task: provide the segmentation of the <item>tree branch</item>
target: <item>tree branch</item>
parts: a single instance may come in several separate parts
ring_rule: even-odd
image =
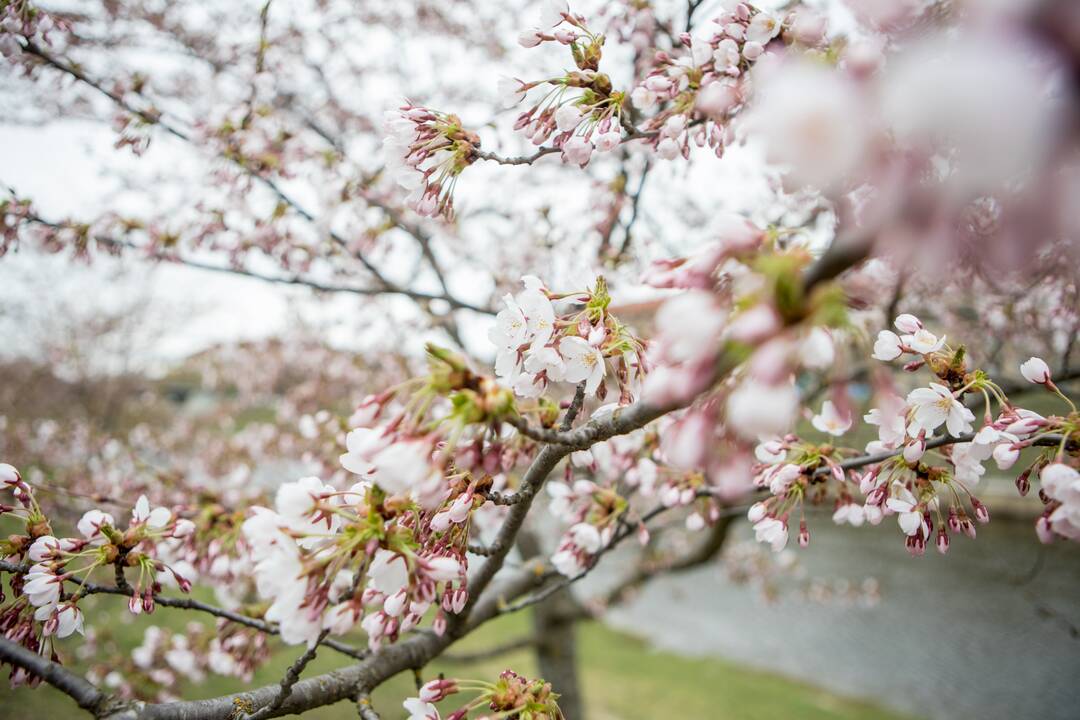
[[[107,700],[107,696],[95,686],[62,666],[0,635],[0,659],[17,667],[25,670],[73,698],[80,708],[97,715]]]
[[[378,714],[374,709],[369,693],[360,693],[357,697],[356,703],[359,716],[362,720],[381,720]]]
[[[122,97],[88,76],[79,69],[55,57],[30,41],[26,41],[23,51],[40,59],[45,63],[87,85],[102,94],[123,110],[136,116],[151,126],[157,126],[179,139],[194,146],[199,146],[191,136],[164,119],[160,112],[143,110],[132,105]],[[228,161],[270,190],[280,201],[291,208],[302,218],[312,224],[317,223],[317,217],[289,195],[272,179],[250,167],[240,158],[218,152],[218,157]],[[377,267],[361,253],[357,252],[352,254],[386,290],[409,296],[408,291],[386,278]],[[348,242],[333,230],[327,230],[327,234],[338,246],[348,249]],[[450,301],[449,292],[446,298],[440,298]],[[426,255],[431,260],[429,248]]]
[[[319,292],[352,294],[368,296],[391,295],[401,295],[420,302],[444,301],[454,309],[465,309],[482,314],[491,314],[490,308],[474,305],[449,296],[421,292],[399,287],[390,288],[382,287],[374,288],[332,285],[299,276],[276,276],[260,274],[245,268],[219,265],[182,257],[176,253],[164,252],[128,241],[116,239],[101,235],[95,235],[91,238],[97,243],[115,248],[143,252],[148,258],[156,261],[177,264],[204,271],[228,274],[249,278],[269,283],[308,287]],[[32,214],[27,219],[32,222],[58,229],[66,226],[61,223],[53,222]]]
[[[497,536],[496,549],[470,580],[470,598],[463,613],[451,616],[444,636],[425,630],[398,643],[384,647],[355,665],[297,682],[278,708],[266,712],[268,717],[295,713],[363,695],[398,673],[413,668],[423,667],[456,640],[498,614],[505,605],[503,597],[515,597],[543,580],[542,565],[533,563],[501,586],[485,592],[504,562],[539,490],[554,467],[575,448],[585,448],[594,443],[635,430],[682,405],[655,406],[639,402],[593,420],[574,431],[569,430],[584,401],[584,388],[580,385],[559,429],[568,440],[568,445],[550,445],[543,447],[522,478],[520,491],[522,501],[513,505]],[[233,715],[237,707],[257,709],[275,703],[280,691],[280,685],[269,685],[246,692],[201,700],[129,706],[109,717],[144,720],[215,720]],[[817,264],[811,267],[805,287],[809,289],[814,283],[833,277],[841,271],[831,259],[827,273],[816,270]],[[624,525],[617,533],[609,547],[633,533],[633,526]],[[660,506],[639,519],[645,522],[668,509]],[[598,556],[609,550],[604,547]]]

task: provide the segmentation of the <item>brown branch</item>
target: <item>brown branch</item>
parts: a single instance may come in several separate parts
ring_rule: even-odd
[[[60,665],[0,635],[0,660],[22,669],[43,680],[75,700],[79,707],[97,715],[106,704],[108,696],[91,683]]]
[[[604,595],[603,602],[605,607],[622,602],[637,588],[658,575],[684,572],[711,562],[719,555],[725,544],[731,526],[736,516],[744,512],[746,508],[732,508],[727,512],[723,513],[716,523],[707,530],[705,539],[685,555],[660,563],[639,565],[633,574],[626,578]]]
[[[489,587],[503,564],[539,490],[552,470],[572,450],[566,445],[548,445],[543,448],[523,476],[519,492],[524,499],[512,507],[497,536],[498,548],[479,569],[470,583],[471,596],[463,613],[451,617],[445,633],[441,636],[429,631],[421,631],[406,640],[382,648],[356,665],[297,682],[279,707],[268,713],[268,717],[301,712],[368,693],[391,677],[405,670],[422,667],[440,654],[453,642],[500,613],[505,597],[516,597],[544,579],[538,567],[526,568],[501,586]],[[112,716],[143,720],[209,720],[232,716],[237,706],[261,708],[275,702],[280,690],[280,685],[269,685],[249,691],[201,700],[131,706]],[[620,409],[571,432],[570,428],[584,401],[584,388],[580,385],[559,430],[571,438],[573,446],[602,441],[640,428],[680,406],[657,407],[640,402]],[[832,270],[823,273],[812,267],[808,278],[829,279],[839,273],[835,261],[830,261]],[[633,533],[633,526],[626,525],[615,534],[619,541]],[[663,507],[655,509],[642,518],[643,522],[668,509]]]
[[[199,147],[192,136],[165,120],[160,112],[144,110],[133,106],[122,97],[88,76],[78,68],[68,64],[50,54],[31,41],[27,41],[22,50],[40,59],[48,65],[74,78],[101,93],[125,111],[138,117],[149,125],[159,127],[175,137],[191,145]],[[309,223],[317,224],[317,217],[289,195],[272,179],[252,168],[236,156],[218,153],[218,157],[227,160],[270,190],[277,198]],[[371,274],[380,285],[387,290],[406,295],[410,294],[383,275],[380,270],[360,252],[352,254]],[[339,247],[348,248],[348,242],[332,229],[326,233]],[[452,302],[461,303],[450,299],[448,292],[446,297],[439,298]]]
[[[502,566],[531,507],[533,499],[559,461],[570,453],[566,447],[548,445],[541,450],[523,476],[517,494],[522,499],[513,505],[492,545],[492,551],[470,582],[470,597],[462,613],[452,619],[455,626],[468,617],[477,600]],[[574,397],[563,418],[561,430],[569,430],[584,404],[585,387],[582,383],[577,386]]]

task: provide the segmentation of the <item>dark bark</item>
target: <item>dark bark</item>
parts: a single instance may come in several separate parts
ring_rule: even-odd
[[[533,613],[533,626],[536,637],[536,658],[540,676],[550,683],[559,696],[559,706],[568,720],[580,720],[585,717],[579,677],[576,639],[577,631],[577,618],[582,612],[567,587],[536,606]]]
[[[584,713],[577,660],[576,631],[576,621],[585,615],[583,609],[573,597],[567,586],[534,606],[532,620],[535,644],[535,655],[540,677],[551,684],[555,692],[559,694],[559,706],[567,720],[582,720]],[[544,551],[535,534],[527,529],[518,534],[517,544],[523,556],[530,557],[539,555]]]

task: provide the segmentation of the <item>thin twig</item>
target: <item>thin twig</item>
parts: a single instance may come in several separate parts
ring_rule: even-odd
[[[155,596],[154,603],[160,606],[201,612],[273,635],[281,634],[279,629],[268,622],[189,598],[178,598]],[[126,596],[130,597],[134,591],[130,588],[124,589],[87,582],[82,587],[82,595],[103,594]],[[366,658],[371,652],[365,650],[361,650],[332,639],[327,639],[322,643],[327,647],[358,660]],[[0,570],[13,573],[26,573],[30,566],[0,560]]]
[[[361,720],[381,720],[380,717],[373,707],[370,695],[366,692],[358,694],[356,701],[357,710]]]
[[[293,687],[298,681],[304,669],[316,655],[318,647],[325,639],[330,629],[323,629],[314,643],[289,667],[280,683],[280,691],[272,702],[247,716],[247,720],[263,720],[267,718],[281,707],[290,695]]]
[[[441,656],[440,660],[457,664],[470,664],[493,659],[521,649],[531,647],[537,643],[536,638],[529,636],[516,638],[498,645],[473,652],[459,653],[446,653]]]

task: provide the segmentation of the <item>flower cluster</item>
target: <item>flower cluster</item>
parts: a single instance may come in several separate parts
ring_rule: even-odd
[[[480,140],[476,134],[465,129],[457,115],[443,113],[406,102],[397,111],[386,111],[383,147],[388,168],[397,182],[406,189],[412,191],[408,201],[419,214],[427,216],[441,215],[449,219],[454,218],[453,194],[458,175],[473,162]]]
[[[631,382],[645,374],[644,343],[631,334],[608,310],[610,299],[604,278],[598,278],[593,290],[575,293],[556,294],[548,290],[537,277],[527,276],[522,280],[526,288],[516,296],[504,296],[504,306],[488,336],[498,349],[495,366],[497,377],[511,387],[518,396],[532,398],[541,396],[552,382],[585,383],[585,393],[603,398],[607,392],[604,380],[611,364],[620,392],[620,402],[628,402],[632,394]],[[575,304],[568,312],[557,315],[552,301],[570,300]]]
[[[534,47],[543,42],[555,41],[569,47],[576,67],[560,76],[528,82],[507,78],[500,82],[500,91],[507,105],[518,105],[536,88],[547,89],[542,95],[535,93],[530,107],[519,114],[514,129],[525,132],[537,147],[552,138],[553,146],[561,150],[564,161],[584,167],[589,162],[594,151],[609,152],[622,142],[623,107],[626,100],[625,94],[614,89],[610,77],[599,70],[605,36],[589,31],[584,17],[571,13],[565,0],[547,0],[541,14],[540,27],[524,31],[519,38],[520,45]]]
[[[910,553],[921,555],[932,541],[940,553],[948,552],[951,534],[976,535],[976,523],[989,522],[989,510],[973,493],[985,471],[983,464],[992,458],[999,470],[1008,470],[1017,462],[1024,447],[1052,445],[1018,476],[1015,484],[1022,495],[1028,492],[1031,476],[1039,472],[1046,509],[1036,525],[1040,538],[1047,542],[1055,536],[1076,537],[1077,471],[1065,460],[1068,453],[1076,454],[1080,419],[1072,402],[1054,385],[1048,365],[1037,357],[1022,364],[1020,373],[1032,383],[1043,385],[1069,404],[1070,415],[1045,417],[1012,404],[999,386],[982,371],[969,369],[963,345],[954,349],[909,313],[896,317],[894,325],[903,335],[884,330],[878,334],[873,357],[889,362],[906,354],[916,356],[904,366],[909,372],[928,367],[937,381],[911,391],[905,399],[887,392],[863,418],[868,425],[877,426],[878,437],[865,447],[869,458],[864,471],[843,463],[857,451],[808,442],[791,435],[762,442],[757,449],[758,466],[755,482],[772,496],[753,505],[749,513],[759,540],[779,550],[787,543],[789,519],[796,510],[800,516],[799,541],[803,546],[810,540],[802,510],[805,502],[820,503],[830,498],[835,503],[834,522],[856,526],[880,523],[885,516],[895,515]],[[850,416],[828,400],[811,422],[816,430],[831,436],[842,436],[851,426]],[[976,416],[963,400],[968,393],[981,395],[985,410],[981,426],[975,429]],[[929,463],[930,449],[938,447],[947,467]],[[996,415],[991,411],[994,402],[1000,407]],[[934,436],[942,428],[946,435]]]
[[[78,603],[86,593],[91,576],[101,567],[113,565],[122,588],[130,594],[129,609],[134,614],[154,611],[154,595],[161,590],[158,574],[163,572],[186,593],[190,588],[190,581],[173,566],[162,562],[157,545],[190,534],[195,526],[188,520],[176,517],[165,507],[152,508],[144,495],[138,499],[125,529],[121,529],[112,515],[97,509],[86,512],[76,524],[80,537],[60,538],[53,536],[49,520],[43,513],[32,488],[12,465],[0,463],[0,484],[14,493],[17,505],[0,505],[0,513],[23,521],[26,535],[14,534],[0,542],[0,558],[28,564],[27,569],[17,571],[11,585],[18,593],[9,604],[0,608],[0,629],[4,636],[44,655],[51,653],[51,640],[83,632],[84,617]],[[129,586],[123,570],[137,567],[138,577],[133,587]],[[64,590],[64,582],[77,583],[72,593]]]
[[[439,678],[428,682],[420,687],[418,696],[406,699],[402,705],[409,714],[408,720],[442,720],[443,716],[434,705],[459,692],[476,692],[475,697],[446,716],[446,720],[465,720],[474,711],[480,713],[475,717],[512,717],[524,720],[563,720],[563,715],[557,703],[558,695],[552,691],[551,685],[540,679],[530,680],[509,669],[502,672],[495,683]]]
[[[416,507],[388,507],[387,496],[377,487],[363,481],[340,493],[313,477],[280,486],[274,510],[258,507],[243,528],[251,547],[258,593],[272,602],[264,617],[278,623],[285,642],[314,644],[324,630],[343,635],[361,622],[373,648],[416,626],[434,603],[441,601],[447,610],[460,608],[466,598],[461,557],[422,552],[414,537],[420,533]],[[441,610],[435,627],[445,627]],[[455,589],[455,580],[463,586]]]
[[[63,22],[56,19],[50,14],[35,6],[28,0],[1,0],[0,5],[0,56],[7,57],[14,61],[22,54],[22,48],[17,38],[21,37],[48,45],[50,42],[49,33],[56,28],[63,29]]]
[[[491,379],[473,374],[459,356],[429,345],[430,374],[365,399],[350,419],[354,428],[346,435],[341,467],[361,479],[347,489],[338,489],[314,476],[283,484],[277,491],[274,509],[257,508],[242,529],[251,549],[258,593],[272,602],[265,617],[280,624],[283,640],[314,643],[323,631],[343,634],[359,623],[365,631],[374,648],[417,626],[431,607],[437,607],[433,627],[441,633],[448,613],[460,613],[469,599],[465,574],[469,532],[498,476],[515,463],[515,452],[504,446],[497,431],[499,424],[515,414],[512,394]],[[399,397],[408,398],[402,407],[394,407]]]
[[[708,145],[719,157],[731,139],[731,120],[743,106],[750,90],[746,76],[771,41],[780,39],[810,47],[822,43],[825,28],[823,20],[805,10],[792,14],[786,19],[776,14],[760,10],[746,3],[739,3],[731,10],[720,15],[707,25],[705,31],[681,36],[686,54],[677,55],[664,51],[656,53],[653,69],[630,95],[635,108],[646,111],[659,106],[660,110],[644,125],[651,134],[649,141],[660,157],[668,160],[689,154],[691,139],[700,147]]]

